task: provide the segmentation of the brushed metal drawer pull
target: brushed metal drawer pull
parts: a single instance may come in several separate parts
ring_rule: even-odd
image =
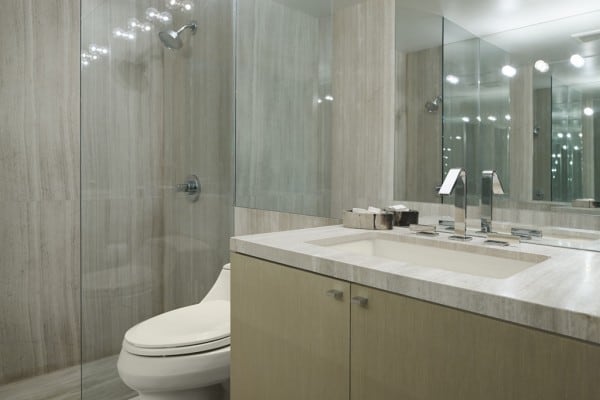
[[[351,298],[351,303],[356,304],[357,304],[362,307],[366,307],[368,303],[368,298],[363,297],[359,296],[355,296]]]
[[[333,289],[329,290],[326,293],[327,296],[332,297],[337,300],[341,300],[343,297],[343,292],[339,290]]]

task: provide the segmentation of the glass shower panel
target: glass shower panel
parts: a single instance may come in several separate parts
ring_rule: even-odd
[[[83,400],[128,399],[136,394],[119,379],[116,364],[124,334],[132,326],[155,315],[200,301],[212,286],[223,264],[228,261],[228,241],[233,229],[232,166],[233,144],[232,120],[233,70],[232,3],[218,0],[194,1],[192,10],[167,10],[163,0],[110,0],[102,2],[83,0],[82,24],[82,55],[81,78],[81,138],[82,226],[81,231]],[[199,26],[197,34],[183,36],[181,50],[166,49],[158,38],[158,31],[180,27],[196,19]],[[175,192],[175,186],[192,174],[198,176],[201,186],[200,199],[191,203],[185,194]],[[164,21],[154,18],[152,7],[162,14]]]

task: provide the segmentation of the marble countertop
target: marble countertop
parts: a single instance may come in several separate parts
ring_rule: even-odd
[[[420,266],[378,257],[353,254],[335,248],[314,244],[315,241],[334,241],[341,237],[344,241],[353,236],[359,238],[369,231],[345,228],[339,225],[235,237],[231,238],[231,251],[259,258],[351,282],[504,320],[595,343],[600,345],[600,253],[522,243],[502,248],[506,252],[514,252],[517,260],[523,252],[527,256],[546,256],[546,260],[505,279],[491,278]],[[499,250],[483,243],[484,238],[474,238],[470,243],[451,242],[445,234],[431,238],[419,238],[447,248],[468,246],[469,251],[490,255]],[[391,239],[403,239],[412,240],[416,235],[405,228],[395,228],[390,231],[377,231],[377,235],[386,235]]]

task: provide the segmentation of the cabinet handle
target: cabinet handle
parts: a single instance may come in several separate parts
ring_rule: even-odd
[[[366,307],[368,303],[368,298],[363,297],[359,296],[355,296],[351,298],[351,303],[356,304],[357,304],[362,307]]]
[[[337,300],[341,300],[343,297],[343,292],[339,290],[333,289],[329,290],[326,293],[327,296],[332,297]]]

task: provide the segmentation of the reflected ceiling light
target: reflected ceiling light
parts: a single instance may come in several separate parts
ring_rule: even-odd
[[[494,122],[497,121],[497,118],[494,116],[489,115],[487,119],[490,121]]]
[[[456,140],[460,140],[463,138],[460,136],[456,136],[455,138]]]
[[[579,135],[580,138],[583,138],[583,133],[580,132]]]
[[[506,65],[502,67],[501,71],[503,75],[510,78],[514,77],[516,75],[517,71],[513,66],[509,65]]]
[[[450,83],[451,84],[455,85],[459,83],[460,81],[460,80],[457,76],[449,74],[449,75],[446,76],[446,81]]]
[[[511,120],[511,116],[510,114],[506,114],[505,117],[506,120],[509,121]]]
[[[578,54],[575,54],[570,57],[570,63],[577,68],[580,68],[584,66],[585,64],[585,60],[582,56]]]
[[[463,118],[462,116],[462,121],[466,123],[470,122],[470,118],[465,116]]]
[[[571,139],[572,136],[571,133],[567,133],[566,136],[568,139]]]
[[[588,107],[587,107],[585,108],[584,108],[583,112],[586,116],[590,116],[594,115],[594,110],[592,108]]]
[[[327,95],[323,98],[328,101],[332,101],[334,100],[333,96],[329,95]]]
[[[563,145],[562,148],[563,150],[567,150],[568,148],[568,146],[567,145]]]
[[[166,7],[169,9],[174,10],[187,11],[191,11],[193,8],[193,2],[190,0],[167,0],[166,3]]]
[[[545,62],[546,61],[539,59],[541,60],[536,61],[534,65],[535,69],[542,73],[544,73],[548,71],[550,67],[549,68],[549,64]]]
[[[476,117],[477,121],[481,122],[481,118],[482,117],[478,116]]]
[[[579,146],[574,146],[574,150],[577,151],[580,149]]]
[[[559,132],[558,134],[557,132],[557,137],[559,138],[563,138],[564,136],[564,134]]]

